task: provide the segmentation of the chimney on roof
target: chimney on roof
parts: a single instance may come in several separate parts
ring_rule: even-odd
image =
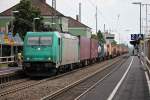
[[[76,15],[76,20],[79,21],[79,15]]]
[[[52,0],[52,6],[55,10],[56,8],[56,0]]]

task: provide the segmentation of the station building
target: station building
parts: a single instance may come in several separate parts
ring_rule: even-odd
[[[51,25],[51,27],[55,27],[58,31],[68,32],[74,35],[81,36],[85,36],[89,38],[91,37],[91,28],[75,19],[71,18],[72,17],[67,17],[46,3],[46,0],[31,0],[32,4],[32,6],[38,8],[40,10],[41,14],[42,15],[44,19],[43,21],[46,25],[47,24]],[[13,17],[12,11],[15,9],[16,5],[14,5],[14,6],[0,13],[0,32],[8,33],[8,26]],[[61,24],[61,28],[60,26]]]
[[[107,44],[112,43],[113,42],[115,38],[115,34],[112,34],[108,32],[106,32],[103,34]]]

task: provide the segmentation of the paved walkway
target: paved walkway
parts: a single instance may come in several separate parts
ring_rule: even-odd
[[[140,62],[140,61],[137,56],[131,56],[120,68],[109,77],[101,83],[100,83],[90,91],[86,94],[81,97],[80,100],[107,100],[110,95],[110,94],[113,95],[113,99],[110,99],[109,97],[109,100],[150,100],[150,98],[147,81],[146,79],[145,72],[144,68]],[[123,80],[119,87],[118,89],[116,89],[116,88],[122,78]],[[117,90],[116,92],[111,92],[115,90]],[[125,75],[125,78],[123,79],[123,76]],[[126,76],[125,74],[127,72]]]
[[[119,89],[114,99],[115,100],[150,100],[149,89],[148,91],[148,86],[145,74],[144,66],[140,63],[140,61],[136,55],[134,58],[134,60],[130,70],[123,83]]]

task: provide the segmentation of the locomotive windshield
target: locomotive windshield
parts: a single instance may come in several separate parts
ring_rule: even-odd
[[[52,43],[52,37],[40,37],[40,45],[51,45]]]
[[[29,37],[28,40],[28,45],[35,46],[40,46],[38,45],[43,46],[48,46],[52,45],[52,37]]]

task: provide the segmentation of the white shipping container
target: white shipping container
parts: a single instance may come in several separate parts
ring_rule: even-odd
[[[69,35],[70,34],[64,34],[62,37],[62,61],[61,65],[72,64],[70,63],[75,63],[79,62],[79,46],[78,48],[79,43],[79,39],[77,37]]]

